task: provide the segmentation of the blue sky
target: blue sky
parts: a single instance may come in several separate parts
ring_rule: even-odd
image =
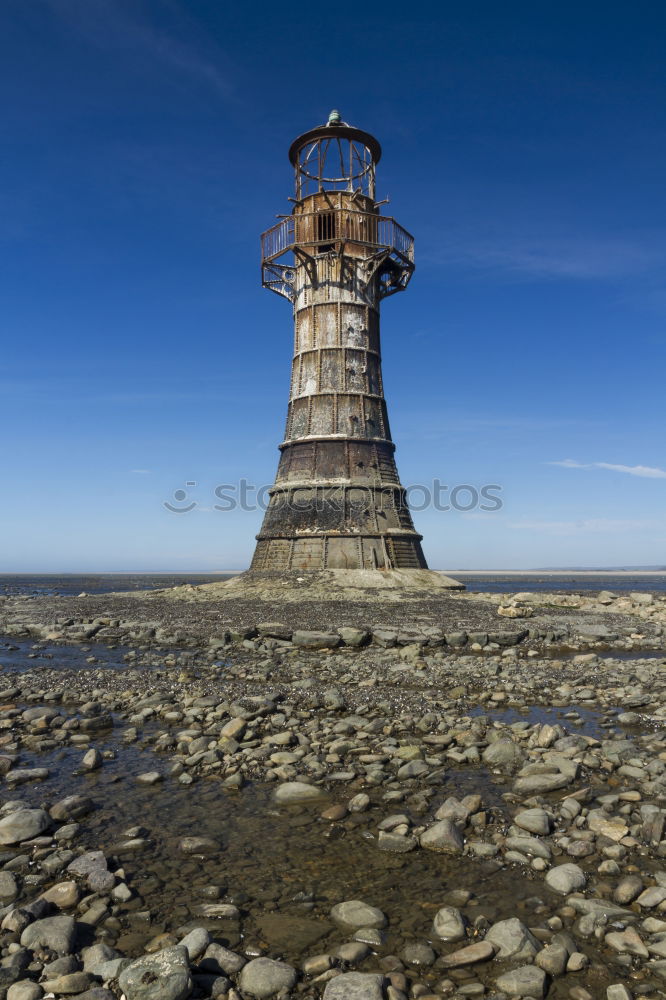
[[[288,208],[293,183],[286,152],[293,137],[323,121],[332,107],[383,143],[377,195],[392,198],[389,210],[416,238],[417,271],[408,291],[384,302],[382,318],[385,388],[403,484],[501,485],[501,511],[417,511],[429,564],[437,569],[666,563],[666,450],[664,440],[666,205],[666,81],[662,64],[666,16],[660,4],[394,3],[344,9],[186,0],[4,0],[0,12],[4,152],[0,162],[2,465],[5,479],[0,497],[0,571],[204,571],[247,566],[262,511],[215,511],[218,484],[273,482],[286,409],[292,338],[290,306],[259,286],[258,235]],[[181,488],[197,506],[188,513],[171,513],[163,505]]]

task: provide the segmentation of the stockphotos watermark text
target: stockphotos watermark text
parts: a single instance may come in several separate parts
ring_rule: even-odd
[[[409,508],[413,513],[427,510],[469,512],[473,511],[496,512],[503,508],[502,486],[498,484],[485,484],[478,487],[472,484],[446,485],[436,478],[430,484],[413,484],[404,488],[404,492],[384,486],[374,488],[366,485],[352,486],[335,492],[335,487],[315,488],[316,484],[291,490],[288,483],[276,490],[274,483],[259,486],[241,478],[236,484],[220,484],[212,491],[216,501],[211,506],[196,499],[191,493],[198,487],[197,481],[187,481],[184,488],[176,488],[171,499],[163,501],[164,508],[175,514],[189,513],[198,508],[226,512],[240,510],[248,512],[267,511],[273,493],[272,507],[295,510],[340,510],[352,508],[357,510]]]

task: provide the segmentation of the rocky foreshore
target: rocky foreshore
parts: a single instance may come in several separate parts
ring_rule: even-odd
[[[666,993],[666,600],[656,595],[465,595],[348,605],[338,602],[216,602],[196,592],[0,600],[0,634],[5,636],[0,699],[0,767],[5,787],[0,814],[0,997],[16,1000],[74,996],[81,1000],[298,997],[329,1000],[387,1000],[483,997],[657,998]]]

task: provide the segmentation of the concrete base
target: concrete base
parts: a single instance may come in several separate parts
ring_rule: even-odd
[[[328,569],[324,570],[276,572],[248,571],[230,579],[193,588],[200,599],[232,600],[239,599],[253,599],[265,601],[359,601],[377,598],[388,601],[402,601],[443,595],[447,592],[465,590],[465,585],[439,572],[417,569],[404,569],[387,571],[363,569]]]

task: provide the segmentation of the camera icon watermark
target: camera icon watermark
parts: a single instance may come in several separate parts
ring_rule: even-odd
[[[286,483],[257,485],[242,477],[237,483],[220,484],[213,489],[208,503],[200,501],[190,492],[198,487],[197,481],[190,480],[173,492],[172,499],[163,501],[162,506],[171,513],[180,514],[189,513],[197,509],[227,512],[240,510],[246,512],[266,511],[269,507],[296,510],[336,510],[407,509],[417,513],[432,509],[441,512],[462,512],[481,511],[487,513],[497,512],[505,506],[502,497],[503,487],[499,484],[483,484],[479,486],[467,483],[450,486],[438,479],[426,484],[411,484],[403,488],[383,484],[376,486],[367,484],[344,486],[333,486],[315,483],[304,487],[292,488]]]

